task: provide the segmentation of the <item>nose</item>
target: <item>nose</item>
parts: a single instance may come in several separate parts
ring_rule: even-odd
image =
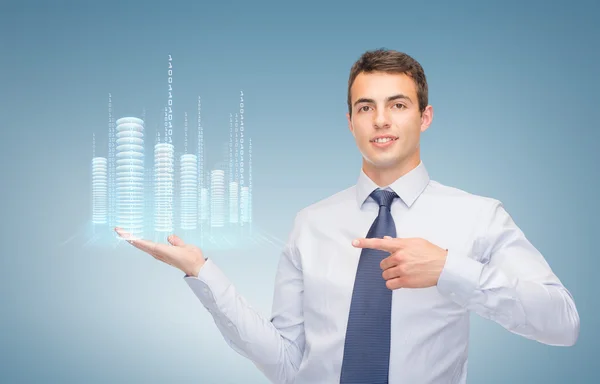
[[[386,108],[382,108],[377,110],[376,114],[374,116],[374,124],[375,128],[389,128],[390,124],[388,112]]]

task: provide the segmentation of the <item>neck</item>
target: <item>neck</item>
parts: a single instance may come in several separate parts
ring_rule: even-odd
[[[420,157],[418,153],[395,165],[388,167],[377,167],[363,159],[363,163],[362,168],[365,174],[380,187],[384,187],[390,185],[396,180],[409,172],[415,168],[420,164]]]

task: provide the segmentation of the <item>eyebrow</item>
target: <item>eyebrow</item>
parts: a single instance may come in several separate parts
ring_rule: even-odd
[[[392,96],[391,96],[386,99],[386,103],[395,100],[401,99],[405,99],[412,102],[412,100],[407,96],[403,94],[397,94]],[[364,98],[359,98],[354,104],[355,107],[358,104],[363,102],[368,103],[374,103],[375,101],[374,99]]]

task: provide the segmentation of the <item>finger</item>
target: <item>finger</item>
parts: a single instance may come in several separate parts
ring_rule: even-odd
[[[137,237],[126,231],[116,226],[115,230],[119,235],[122,238],[126,240],[131,244],[137,248],[147,253],[151,254],[155,251],[157,247],[156,243],[151,241],[142,239]]]
[[[408,286],[407,283],[406,279],[401,277],[400,277],[392,279],[388,280],[387,280],[385,284],[388,289],[393,290],[406,287]]]
[[[402,261],[402,256],[400,252],[396,251],[389,256],[383,259],[380,263],[380,268],[385,271],[391,268],[397,267],[403,260]]]
[[[125,239],[131,244],[135,247],[149,254],[155,258],[168,264],[173,265],[169,260],[168,254],[169,248],[167,245],[146,240],[138,238],[127,232],[117,227],[115,229],[120,236]]]
[[[385,251],[392,253],[399,249],[400,249],[401,243],[400,239],[396,238],[361,238],[355,239],[352,243],[352,245],[358,248],[364,248],[377,249]]]
[[[174,246],[181,246],[185,245],[184,241],[179,237],[176,235],[172,234],[167,238],[168,242]]]
[[[141,240],[134,240],[132,243],[135,247],[149,254],[157,259],[166,263],[170,265],[174,265],[172,263],[173,257],[171,252],[173,252],[172,247],[168,245],[140,239]]]
[[[133,246],[143,251],[153,255],[155,254],[158,246],[158,243],[151,241],[143,239],[134,239],[129,242],[133,245]]]
[[[119,227],[115,227],[115,232],[122,238],[129,241],[130,240],[134,240],[137,238],[132,234]]]
[[[382,272],[382,276],[384,280],[391,280],[400,277],[402,277],[402,269],[396,266],[396,267],[387,268]]]

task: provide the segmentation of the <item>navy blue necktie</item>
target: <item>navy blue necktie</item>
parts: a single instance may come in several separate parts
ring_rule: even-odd
[[[353,291],[347,327],[340,382],[342,384],[388,384],[390,342],[390,332],[392,291],[386,287],[379,263],[391,253],[374,249],[362,248],[359,261]],[[395,224],[391,215],[390,209],[393,199],[399,196],[395,192],[377,189],[369,195],[379,204],[379,213],[368,232],[366,238],[382,238],[386,236],[396,237]]]

